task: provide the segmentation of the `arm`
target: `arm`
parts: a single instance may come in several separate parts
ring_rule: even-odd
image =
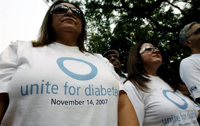
[[[138,118],[137,117],[134,109],[127,95],[124,91],[120,91],[119,94],[118,110],[118,126],[139,126]]]
[[[17,43],[11,43],[0,56],[0,125],[2,121],[2,120],[7,109],[9,103],[8,90],[9,84],[12,78],[14,73],[15,73],[17,66]]]
[[[7,109],[9,102],[8,94],[6,93],[0,93],[0,123],[1,123],[4,115]]]

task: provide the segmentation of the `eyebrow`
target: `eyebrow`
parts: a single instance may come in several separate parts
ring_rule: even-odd
[[[74,6],[71,6],[62,4],[58,4],[56,5],[61,5],[73,8],[77,9],[79,9]]]
[[[146,45],[142,47],[141,48],[141,49],[147,46],[156,47],[152,45]]]

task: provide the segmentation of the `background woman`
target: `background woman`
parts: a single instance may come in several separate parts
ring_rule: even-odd
[[[119,90],[123,90],[119,77],[115,72],[113,68],[105,58],[98,54],[90,54],[84,47],[84,41],[86,38],[86,22],[82,11],[77,5],[62,1],[56,1],[49,9],[45,16],[37,42],[33,43],[21,41],[18,41],[10,45],[2,54],[0,58],[0,121],[2,125],[8,125],[25,126],[29,125],[42,126],[56,126],[54,125],[63,126],[117,126],[118,121],[120,125],[133,125],[138,123],[134,110],[125,92],[121,91],[118,95]],[[119,120],[117,119],[119,115]]]
[[[170,126],[187,125],[198,126],[197,117],[198,113],[193,104],[189,99],[180,94],[175,93],[173,89],[157,75],[157,69],[161,66],[162,62],[162,58],[158,50],[155,46],[150,43],[143,43],[141,42],[133,46],[129,54],[128,65],[128,75],[127,80],[125,83],[125,89],[136,111],[139,121],[140,125],[149,126]],[[161,71],[164,72],[166,71]]]

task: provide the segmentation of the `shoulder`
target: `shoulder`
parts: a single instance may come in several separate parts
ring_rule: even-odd
[[[114,73],[116,77],[117,76],[118,79],[120,79],[119,75],[115,72],[113,65],[110,63],[108,59],[104,57],[100,54],[96,53],[92,54],[94,55],[95,59],[97,59],[99,63],[100,62],[105,66],[103,67],[107,67],[111,72],[112,70],[113,75]]]
[[[142,101],[142,100],[146,95],[147,97],[147,93],[144,92],[139,89],[137,89],[133,83],[129,81],[126,81],[124,85],[124,89],[130,99],[131,99],[133,105],[134,103],[135,105],[135,101],[139,101],[137,102],[141,101]]]
[[[124,85],[129,86],[133,86],[133,85],[129,80],[125,82]]]
[[[30,41],[16,40],[18,41],[13,42],[13,44],[20,45],[31,45],[33,43]],[[11,44],[12,44],[12,43],[11,42]]]
[[[180,62],[188,62],[198,60],[198,59],[200,56],[200,54],[192,54],[192,55],[187,57],[181,60],[183,61]]]
[[[192,55],[188,57],[187,57],[182,60],[181,59],[180,67],[185,67],[183,68],[188,67],[199,62],[199,59],[195,56],[197,55]]]
[[[14,42],[9,45],[11,47],[21,48],[25,47],[32,46],[32,43],[30,41],[26,41],[18,40]]]
[[[18,40],[17,41],[10,43],[8,47],[4,50],[2,54],[6,53],[10,53],[8,54],[12,53],[13,53],[13,54],[21,51],[25,49],[28,49],[29,47],[33,47],[32,46],[31,42]]]
[[[107,65],[107,66],[112,67],[114,66],[109,62],[107,58],[103,57],[101,54],[95,53],[94,52],[94,56],[99,60]]]
[[[127,80],[124,84],[124,87],[126,91],[135,90],[137,90],[133,83],[128,80],[128,82]]]
[[[102,55],[98,53],[94,53],[94,56],[100,59],[105,61],[106,59],[106,58],[102,56]]]

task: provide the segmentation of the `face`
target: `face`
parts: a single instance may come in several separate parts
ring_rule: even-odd
[[[198,48],[200,49],[200,31],[199,27],[200,29],[200,24],[195,24],[188,30],[187,34],[188,33],[189,37],[188,40],[187,38],[188,42],[190,42],[193,47]]]
[[[144,68],[146,69],[151,68],[155,68],[153,67],[158,68],[162,63],[162,58],[160,54],[158,49],[153,46],[153,45],[149,43],[145,43],[141,46],[140,50],[141,62]]]
[[[59,36],[59,34],[67,32],[72,32],[76,34],[78,37],[81,33],[82,29],[82,21],[78,12],[78,10],[74,5],[67,3],[61,3],[55,6],[53,11],[52,12],[52,25],[55,35],[55,37]]]
[[[112,63],[115,69],[120,69],[121,68],[121,64],[116,54],[114,53],[108,53],[110,54],[106,55],[106,58],[110,61],[108,62]]]

